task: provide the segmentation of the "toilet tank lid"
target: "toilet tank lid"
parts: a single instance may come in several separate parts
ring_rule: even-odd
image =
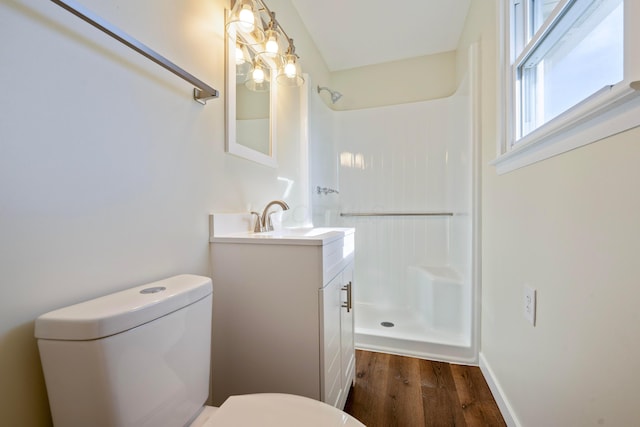
[[[94,340],[119,333],[151,321],[201,300],[213,292],[211,278],[195,275],[183,274],[118,292],[46,313],[37,318],[35,324],[35,337],[39,339],[64,340]]]

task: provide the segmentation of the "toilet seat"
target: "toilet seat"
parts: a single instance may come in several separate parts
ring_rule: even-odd
[[[301,426],[310,427],[331,427],[335,426],[352,427],[366,427],[362,423],[344,412],[325,403],[305,397],[287,394],[265,393],[234,396],[229,397],[216,411],[210,413],[202,427],[297,427]]]

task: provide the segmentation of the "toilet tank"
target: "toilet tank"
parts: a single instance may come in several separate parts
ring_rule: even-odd
[[[193,275],[179,275],[50,312],[39,317],[34,324],[53,420],[56,427],[71,426],[137,426],[172,427],[183,426],[195,417],[207,399],[209,387],[212,291],[211,278]]]

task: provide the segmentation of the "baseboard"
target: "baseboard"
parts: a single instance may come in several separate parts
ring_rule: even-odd
[[[480,351],[479,358],[479,366],[486,380],[501,413],[508,427],[521,427],[521,425],[517,418],[502,389],[497,381],[493,372],[485,358],[483,353]]]

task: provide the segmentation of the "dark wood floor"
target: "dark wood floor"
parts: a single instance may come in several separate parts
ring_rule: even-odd
[[[357,350],[356,355],[356,384],[351,390],[344,410],[358,419],[368,427],[417,427],[426,426],[447,427],[478,426],[485,427],[506,425],[484,378],[479,368],[393,355]]]

